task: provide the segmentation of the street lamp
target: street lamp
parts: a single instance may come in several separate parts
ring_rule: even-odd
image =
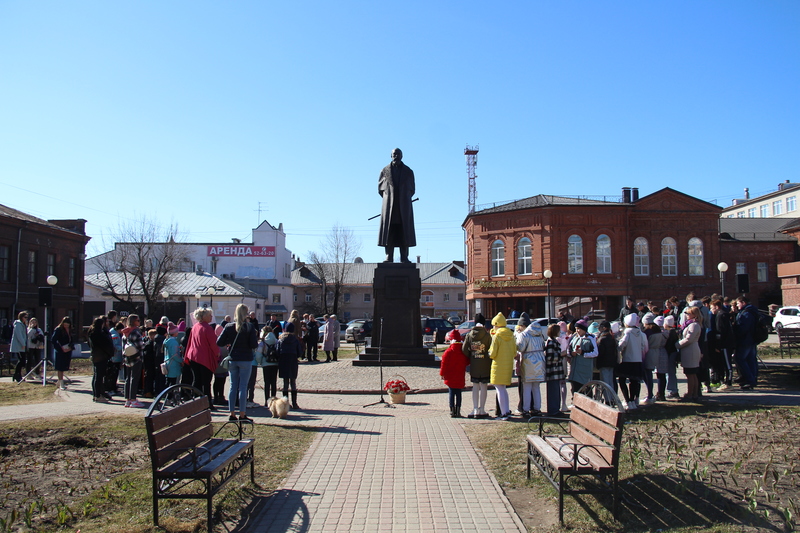
[[[164,300],[164,316],[166,316],[166,310],[167,300],[170,295],[168,291],[164,290],[165,291],[162,291],[161,295]]]
[[[213,310],[213,296],[216,292],[216,290],[213,286],[207,288],[206,292],[210,297],[210,306]]]
[[[42,368],[41,372],[42,376],[42,385],[46,387],[47,381],[46,374],[47,366],[49,361],[48,357],[49,353],[48,342],[51,336],[49,332],[49,322],[48,318],[50,313],[45,304],[44,314],[45,328],[45,338],[44,347],[40,364],[41,364]],[[46,279],[47,284],[51,287],[51,298],[47,304],[52,308],[52,288],[58,283],[58,279],[55,275],[49,275]]]
[[[721,292],[723,300],[725,298],[724,275],[729,268],[727,262],[720,262],[717,266],[720,273]]]
[[[198,309],[200,305],[200,298],[202,297],[202,293],[198,291],[198,292],[195,293],[197,304]]]
[[[551,302],[550,287],[551,279],[553,275],[552,271],[548,269],[543,272],[543,276],[546,280],[547,286],[547,296],[546,300],[548,325],[549,326],[551,315]]]

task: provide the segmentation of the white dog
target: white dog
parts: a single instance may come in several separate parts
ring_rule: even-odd
[[[274,418],[279,418],[284,419],[288,414],[290,410],[290,405],[289,401],[287,397],[277,398],[278,397],[273,397],[268,400],[268,407],[272,414]]]

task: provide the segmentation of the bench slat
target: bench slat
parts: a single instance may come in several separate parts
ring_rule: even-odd
[[[191,400],[172,408],[162,412],[154,414],[147,418],[151,431],[156,432],[166,427],[171,426],[183,419],[188,418],[201,411],[209,409],[208,396],[202,396]]]
[[[580,473],[599,473],[613,471],[613,467],[594,449],[585,447],[579,449],[579,459],[577,468],[573,465],[575,448],[574,444],[581,444],[581,442],[569,436],[551,436],[544,439],[563,459],[569,461],[569,467],[565,470],[574,471]]]
[[[552,466],[558,470],[569,470],[572,465],[568,462],[555,451],[551,445],[542,438],[536,435],[529,435],[527,439],[531,446],[533,446]]]
[[[223,467],[245,450],[253,446],[253,439],[239,441],[232,439],[211,439],[198,448],[197,458],[199,467],[195,470],[191,455],[187,455],[159,470],[159,475],[165,477],[187,475],[187,477],[193,477],[199,474],[203,477],[210,473],[214,473]]]
[[[189,449],[195,447],[213,437],[213,427],[209,424],[195,432],[178,439],[173,442],[166,445],[160,449],[155,450],[157,469],[180,456]]]
[[[211,424],[211,416],[209,411],[204,410],[180,421],[173,425],[166,427],[160,431],[153,432],[153,443],[156,449],[160,449],[165,446],[181,437],[192,433],[203,427]]]
[[[571,426],[576,424],[592,433],[608,444],[613,444],[615,438],[619,431],[617,427],[608,425],[603,421],[593,416],[593,413],[589,413],[574,407],[570,414],[570,418]]]
[[[573,394],[573,405],[584,411],[588,412],[607,423],[618,428],[621,424],[624,416],[624,413],[606,405],[600,403],[582,394]]]

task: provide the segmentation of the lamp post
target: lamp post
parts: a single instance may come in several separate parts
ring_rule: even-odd
[[[202,293],[198,291],[198,292],[195,293],[197,304],[198,309],[200,305],[200,298],[202,297]]]
[[[46,387],[47,381],[46,374],[49,351],[48,342],[51,336],[49,332],[49,321],[48,319],[50,310],[45,306],[44,314],[45,326],[45,338],[44,347],[41,360],[42,372],[42,385]],[[51,275],[46,278],[47,284],[52,288],[58,283],[58,279],[55,275]],[[51,299],[49,303],[50,307],[52,307],[52,291],[51,293]]]
[[[725,298],[725,294],[724,277],[725,273],[729,268],[727,262],[720,262],[717,266],[720,273],[721,293],[723,299]]]
[[[216,291],[215,287],[211,286],[206,291],[206,292],[210,297],[210,306],[213,311],[213,296],[216,292]]]
[[[162,291],[161,295],[164,300],[164,316],[166,316],[166,310],[167,300],[170,295],[168,291],[164,290],[165,291]]]
[[[551,279],[553,275],[552,271],[548,269],[543,272],[543,276],[546,280],[547,286],[547,294],[546,301],[547,311],[548,327],[550,322],[551,316],[551,298],[550,287]]]

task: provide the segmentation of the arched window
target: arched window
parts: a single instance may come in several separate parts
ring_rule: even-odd
[[[429,290],[423,290],[421,293],[421,297],[420,302],[422,307],[434,307],[434,293]]]
[[[597,237],[596,246],[597,270],[597,274],[609,274],[612,272],[611,251],[611,240],[607,235],[603,234]]]
[[[677,276],[677,250],[676,241],[670,237],[666,237],[661,242],[661,252],[662,274],[664,276]]]
[[[694,237],[689,240],[688,245],[689,273],[690,276],[702,276],[704,272],[703,243],[699,238]]]
[[[568,240],[568,273],[573,274],[579,274],[583,273],[583,250],[581,237],[577,235],[571,235]]]
[[[529,238],[521,238],[517,245],[517,275],[524,275],[532,273],[532,265],[531,242]]]
[[[633,252],[634,258],[634,276],[649,276],[649,247],[647,239],[643,237],[637,237],[634,242]]]
[[[505,276],[504,261],[504,254],[505,256],[504,243],[500,240],[496,240],[492,245],[491,252],[492,272],[492,276]]]

